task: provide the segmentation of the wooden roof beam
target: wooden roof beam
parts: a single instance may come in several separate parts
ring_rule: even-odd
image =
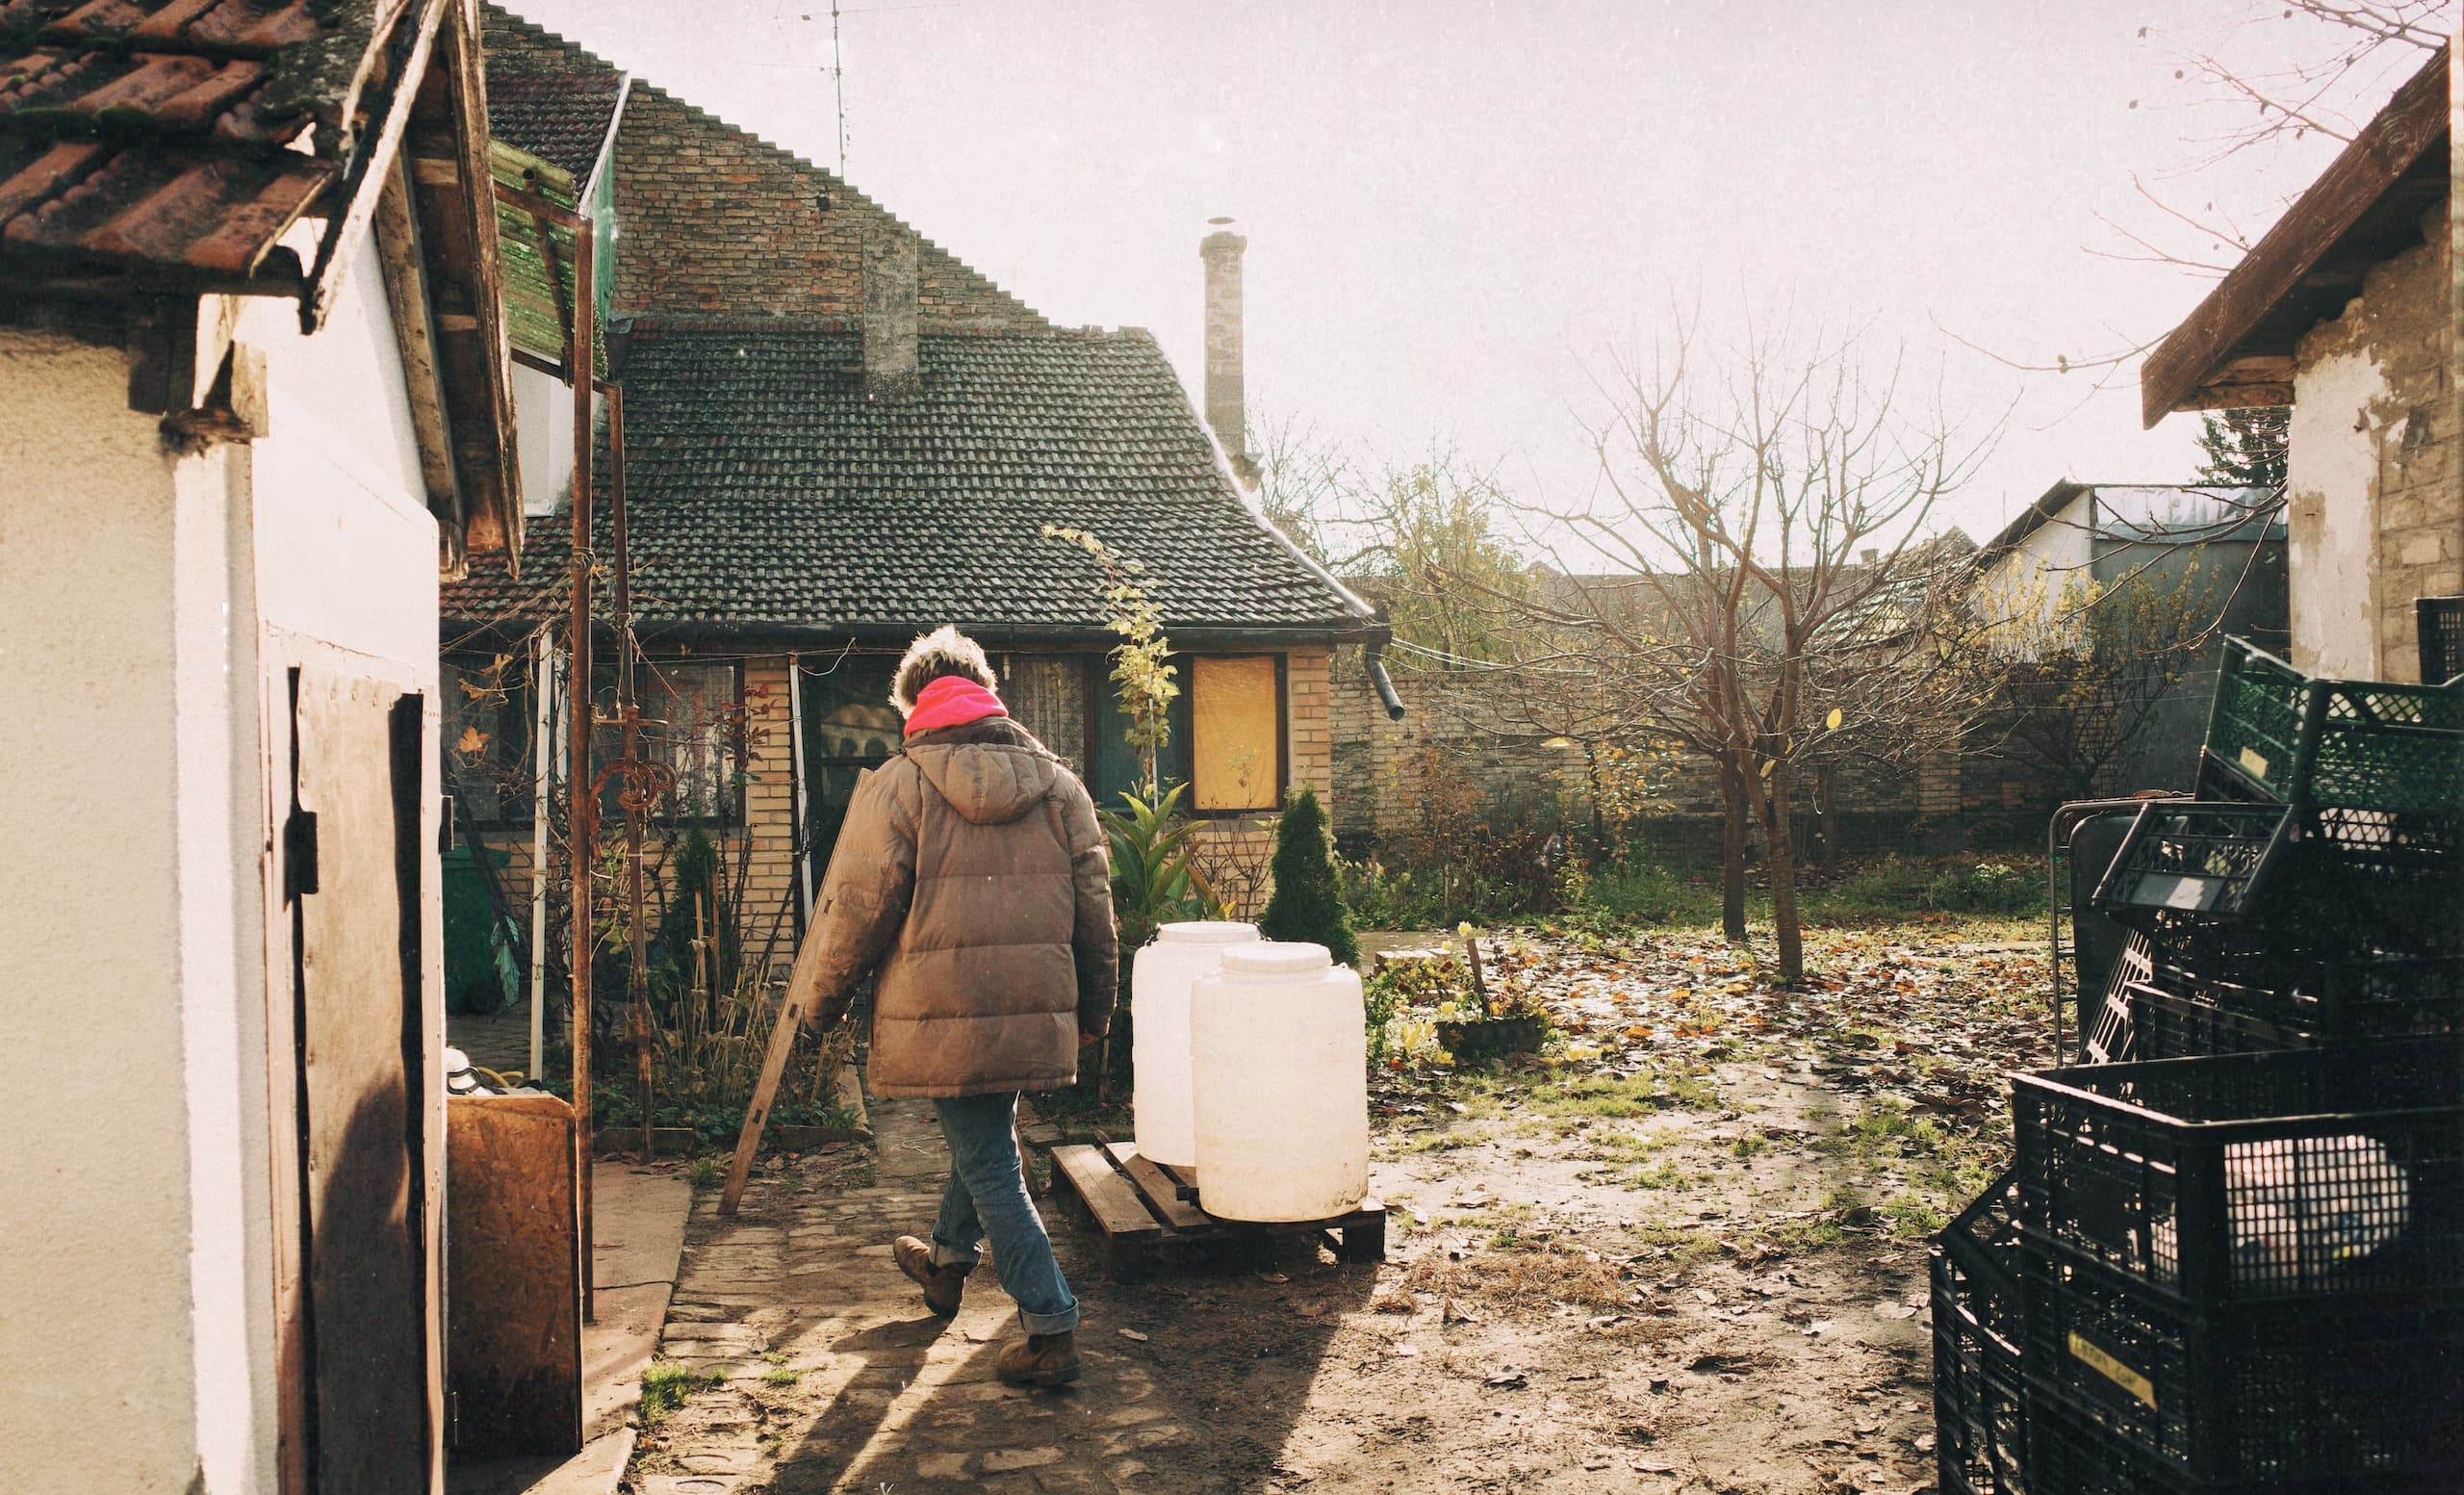
[[[2334,250],[2342,240],[2408,172],[2433,142],[2445,137],[2448,125],[2448,49],[2443,47],[2394,97],[2206,298],[2146,359],[2142,374],[2143,425],[2150,426],[2175,410],[2217,407],[2220,392],[2213,386],[2222,367],[2242,352],[2244,340]],[[2284,399],[2257,400],[2277,387],[2272,382],[2238,388],[2233,402],[2289,403],[2290,381],[2283,386]]]

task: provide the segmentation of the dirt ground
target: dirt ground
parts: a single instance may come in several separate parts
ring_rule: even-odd
[[[1574,1046],[1487,1071],[1387,1071],[1376,1082],[1373,1191],[1397,1211],[1385,1267],[1346,1267],[1308,1248],[1126,1285],[1103,1281],[1089,1234],[1051,1209],[1062,1262],[1084,1301],[1088,1379],[1062,1393],[1010,1393],[969,1383],[1006,1327],[998,1294],[977,1291],[958,1327],[912,1324],[923,1349],[891,1394],[910,1413],[867,1418],[869,1451],[832,1436],[825,1380],[732,1386],[771,1450],[728,1489],[1386,1491],[1907,1492],[1934,1485],[1925,1240],[2007,1160],[2006,1069],[2049,1059],[2042,950],[2019,929],[1942,922],[1810,934],[1810,991],[1769,992],[1751,962],[1701,931],[1604,940],[1533,937],[1501,964],[1542,994]],[[695,1417],[647,1435],[635,1488],[690,1492]],[[1038,1463],[948,1452],[1010,1448],[1024,1438]],[[926,1224],[921,1218],[857,1226],[868,1238]],[[782,1447],[827,1459],[798,1478]],[[819,1343],[783,1324],[764,1343]],[[850,1335],[906,1332],[840,1318]]]

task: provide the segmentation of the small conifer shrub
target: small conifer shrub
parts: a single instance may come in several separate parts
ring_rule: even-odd
[[[1325,946],[1336,964],[1357,967],[1359,956],[1358,944],[1342,896],[1327,819],[1314,789],[1304,786],[1292,795],[1279,821],[1271,865],[1273,892],[1259,924],[1263,935],[1270,941],[1314,942]]]

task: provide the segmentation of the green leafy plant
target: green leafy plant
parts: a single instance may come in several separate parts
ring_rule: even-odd
[[[1304,785],[1292,795],[1278,823],[1272,864],[1273,891],[1259,924],[1262,934],[1269,940],[1315,942],[1325,946],[1336,964],[1357,966],[1360,950],[1344,899],[1325,813],[1313,788]]]
[[[1041,534],[1078,547],[1103,571],[1105,626],[1121,639],[1111,651],[1113,680],[1119,688],[1119,703],[1128,721],[1126,740],[1139,753],[1146,799],[1155,800],[1162,792],[1158,762],[1169,736],[1168,707],[1180,694],[1176,668],[1168,662],[1170,645],[1164,632],[1161,606],[1153,600],[1142,563],[1118,554],[1093,533],[1068,527],[1043,525]]]
[[[1192,844],[1200,830],[1198,823],[1178,817],[1178,807],[1187,786],[1178,785],[1151,798],[1124,792],[1122,810],[1098,812],[1112,847],[1115,916],[1124,953],[1145,943],[1165,922],[1203,915],[1209,910],[1191,864]]]

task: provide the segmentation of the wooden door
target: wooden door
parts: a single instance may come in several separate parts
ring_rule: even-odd
[[[291,923],[298,1202],[293,1372],[300,1378],[290,1487],[316,1495],[426,1495],[433,1479],[426,1110],[421,909],[429,858],[421,834],[425,736],[421,697],[381,682],[302,668],[291,674],[293,800],[281,833],[285,905]]]

